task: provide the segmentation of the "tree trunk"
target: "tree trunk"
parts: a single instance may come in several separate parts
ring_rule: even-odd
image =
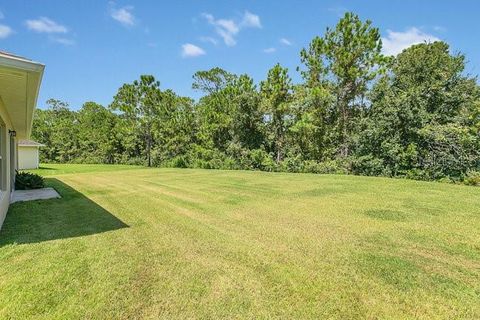
[[[349,101],[348,97],[348,93],[343,90],[339,93],[339,97],[336,103],[339,103],[340,115],[340,136],[341,134],[340,157],[344,158],[348,157],[349,152],[348,141],[347,142],[348,136],[348,126],[349,118],[348,101]],[[347,88],[349,87],[347,84]]]
[[[344,158],[348,157],[349,152],[348,141],[347,143],[348,131],[348,105],[345,103],[343,103],[342,114],[342,137],[341,156]]]
[[[283,131],[281,126],[280,125],[277,129],[276,149],[277,154],[276,156],[276,160],[277,164],[281,162],[282,161],[282,157],[283,139]]]
[[[148,128],[146,137],[147,157],[147,163],[148,167],[151,167],[151,147],[152,141],[151,132],[150,128]]]

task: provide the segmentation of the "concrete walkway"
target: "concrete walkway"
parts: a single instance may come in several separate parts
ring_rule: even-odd
[[[16,190],[14,191],[11,199],[11,203],[19,202],[24,201],[28,201],[44,199],[61,198],[61,197],[57,192],[56,190],[50,187],[48,188],[37,189],[27,190]]]

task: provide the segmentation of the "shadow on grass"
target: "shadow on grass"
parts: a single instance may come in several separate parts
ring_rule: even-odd
[[[51,170],[54,171],[59,169],[51,167],[44,166],[39,166],[37,169],[47,170]]]
[[[51,240],[76,237],[96,234],[128,227],[128,226],[109,212],[82,194],[66,184],[54,178],[46,178],[45,180],[47,185],[55,188],[63,198],[25,202],[19,202],[11,205],[0,233],[0,247],[9,244],[16,244],[34,243]]]

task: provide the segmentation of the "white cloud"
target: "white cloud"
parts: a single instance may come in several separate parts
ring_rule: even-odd
[[[238,25],[232,20],[224,19],[220,19],[216,21],[216,23],[219,27],[224,29],[225,31],[229,33],[234,34],[238,33],[240,29]]]
[[[199,56],[207,54],[206,53],[203,49],[195,45],[188,43],[182,45],[182,57],[195,57]]]
[[[10,36],[13,32],[13,31],[10,27],[6,25],[0,24],[0,39],[4,39]],[[4,16],[2,12],[0,10],[0,20],[4,18]]]
[[[46,17],[41,17],[38,19],[26,20],[26,24],[28,28],[29,29],[36,32],[41,33],[67,33],[68,29],[64,26],[59,24],[52,20]]]
[[[282,45],[291,46],[292,44],[293,43],[289,40],[285,38],[282,38],[279,40]]]
[[[50,37],[50,40],[64,45],[66,46],[70,46],[75,45],[75,41],[71,39],[60,37]]]
[[[446,32],[447,30],[445,27],[437,25],[438,26],[434,26],[433,29],[434,31],[441,32]]]
[[[268,48],[267,48],[262,51],[265,53],[272,53],[276,52],[276,48],[272,47]]]
[[[113,8],[111,10],[111,17],[115,20],[119,22],[123,25],[128,27],[131,26],[135,25],[136,20],[132,12],[133,8],[132,6],[128,6],[117,9]]]
[[[241,23],[242,26],[247,27],[258,28],[262,28],[262,27],[259,16],[249,12],[250,11],[245,11],[243,19]]]
[[[75,41],[66,37],[57,36],[54,34],[65,34],[69,33],[68,28],[46,17],[41,17],[37,19],[26,20],[26,25],[28,29],[38,33],[45,33],[49,34],[48,39],[53,42],[59,43],[63,45],[70,46],[75,44]]]
[[[249,12],[245,11],[242,19],[239,23],[232,19],[215,19],[213,15],[208,13],[203,13],[201,17],[205,18],[210,25],[214,26],[216,33],[223,39],[224,43],[228,46],[232,46],[236,45],[236,41],[235,36],[239,33],[241,29],[246,28],[262,28],[259,16]]]
[[[218,43],[217,39],[216,39],[212,37],[200,37],[199,39],[200,41],[210,43],[214,45],[217,45]]]
[[[391,30],[387,30],[387,37],[382,38],[383,48],[383,53],[386,55],[396,55],[412,45],[421,43],[426,42],[430,42],[439,41],[440,39],[430,34],[428,34],[418,29],[418,28],[413,27],[408,29],[404,32],[396,32]]]
[[[348,10],[346,7],[340,6],[334,6],[336,7],[331,7],[327,9],[328,11],[333,13],[339,17],[343,17],[344,15]]]
[[[223,38],[224,42],[227,46],[234,46],[236,43],[234,37],[239,31],[238,27],[233,20],[221,19],[216,20],[213,15],[206,13],[201,15],[206,19],[208,23],[215,27],[215,30],[219,36]]]
[[[10,27],[6,25],[0,24],[0,39],[4,39],[10,36],[13,32],[13,31]]]

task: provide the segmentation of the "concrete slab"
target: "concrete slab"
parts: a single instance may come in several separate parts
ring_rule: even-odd
[[[29,190],[16,190],[14,191],[11,199],[11,203],[19,202],[24,201],[28,201],[44,199],[61,198],[61,197],[57,192],[56,190],[50,187],[46,188]]]

